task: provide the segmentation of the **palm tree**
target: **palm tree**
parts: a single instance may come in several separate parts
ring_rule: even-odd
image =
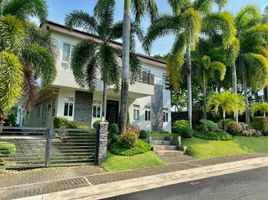
[[[253,118],[254,116],[257,112],[259,112],[263,113],[264,118],[265,117],[267,116],[266,113],[268,113],[268,103],[253,103],[250,108],[251,114]]]
[[[196,78],[200,86],[202,87],[203,91],[203,116],[205,120],[207,117],[206,109],[207,93],[207,89],[208,85],[214,81],[218,82],[218,77],[220,81],[224,80],[226,72],[226,68],[225,64],[220,61],[214,61],[211,57],[207,55],[203,55],[200,51],[197,50],[193,52],[192,59],[193,64],[195,71]],[[218,73],[220,76],[219,78],[217,75]],[[199,47],[200,48],[201,44]],[[213,52],[213,47],[212,50]]]
[[[119,87],[119,79],[120,69],[117,60],[121,50],[110,43],[113,41],[122,37],[122,23],[120,22],[113,25],[114,15],[114,1],[107,1],[105,6],[98,4],[95,6],[95,16],[91,16],[85,12],[79,11],[74,11],[67,15],[65,22],[66,26],[70,28],[77,27],[82,28],[95,35],[98,36],[98,40],[84,40],[76,45],[72,54],[71,65],[76,81],[82,87],[88,86],[90,89],[94,89],[98,78],[97,74],[100,73],[103,84],[102,120],[106,120],[107,85],[114,85],[117,90]],[[137,80],[140,72],[140,64],[136,55],[131,51],[131,64],[130,68],[132,81]]]
[[[220,112],[219,111],[219,109],[221,109],[223,118],[225,121],[226,117],[226,114],[234,114],[234,118],[237,112],[241,115],[245,110],[245,106],[244,97],[235,93],[228,91],[226,91],[221,94],[217,93],[213,93],[208,99],[207,107],[207,111],[212,111],[216,113]]]
[[[52,83],[53,75],[50,77],[50,73],[46,73],[46,76],[43,76],[43,70],[47,70],[48,63],[45,63],[49,57],[52,60],[53,55],[48,53],[48,49],[44,47],[41,41],[37,42],[37,39],[30,34],[30,30],[33,30],[33,25],[30,25],[27,21],[28,17],[38,17],[41,21],[45,20],[47,13],[47,6],[45,0],[22,0],[20,1],[16,0],[2,1],[0,3],[0,42],[1,64],[0,89],[0,112],[6,112],[14,105],[21,96],[24,84],[27,85],[28,76],[25,76],[25,69],[27,69],[34,72],[35,78],[42,77],[47,86],[51,81]],[[30,45],[35,45],[35,52],[30,52]],[[42,49],[42,53],[36,48]],[[43,56],[46,52],[46,57]],[[29,106],[29,103],[24,104]],[[25,52],[29,49],[28,53]],[[26,92],[23,93],[27,96]],[[40,29],[36,29],[38,32]]]
[[[234,41],[234,36],[236,33],[233,20],[230,14],[226,12],[220,13],[207,14],[210,10],[213,2],[218,3],[223,3],[224,1],[201,0],[189,1],[184,1],[168,0],[171,6],[173,11],[172,15],[163,15],[159,18],[150,26],[146,37],[145,38],[143,45],[146,51],[150,50],[153,41],[159,37],[164,36],[171,33],[175,34],[176,38],[172,50],[172,56],[169,58],[168,67],[171,83],[175,89],[178,89],[178,84],[183,64],[185,65],[187,72],[188,107],[188,116],[190,123],[191,128],[192,126],[192,69],[191,52],[195,47],[199,40],[201,31],[205,34],[212,34],[214,35],[221,34],[223,38],[223,43],[226,48]]]
[[[248,89],[249,85],[254,93],[260,90],[263,90],[266,85],[267,85],[268,75],[268,24],[261,24],[261,15],[259,10],[257,7],[249,5],[240,11],[237,15],[235,19],[238,32],[237,37],[240,42],[239,47],[240,50],[235,62],[238,63],[238,69],[242,75],[242,79],[243,93],[245,97],[246,108],[246,121],[249,122],[250,121],[249,114]]]

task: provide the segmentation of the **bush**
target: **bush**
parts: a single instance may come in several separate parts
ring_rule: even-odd
[[[101,121],[102,120],[98,120],[93,123],[93,128],[96,129],[97,129]]]
[[[227,132],[233,135],[240,135],[240,134],[242,131],[242,127],[240,123],[232,121],[233,122],[229,122],[227,125]]]
[[[86,125],[84,125],[77,122],[71,121],[70,121],[67,119],[63,117],[55,117],[54,120],[54,128],[67,129],[79,129],[90,128]]]
[[[180,134],[182,137],[187,138],[191,138],[192,136],[192,129],[190,128],[189,121],[185,120],[179,120],[177,121],[173,124],[173,128],[174,132]]]
[[[113,154],[125,156],[132,156],[138,154],[144,153],[150,151],[152,148],[152,146],[146,142],[142,140],[139,139],[134,147],[129,149],[122,146],[121,143],[114,143],[111,148],[111,151]]]
[[[221,130],[226,130],[227,129],[227,125],[229,122],[233,122],[235,120],[229,119],[223,119],[219,121],[218,125]]]
[[[114,123],[110,125],[109,130],[110,133],[113,134],[119,135],[119,128],[117,124],[115,123]]]
[[[218,124],[210,120],[209,120],[204,119],[200,120],[200,129],[205,132],[213,132],[218,130]]]
[[[125,134],[120,137],[120,144],[124,147],[129,149],[134,147],[138,140],[138,135],[134,132],[129,132]]]
[[[232,135],[228,134],[230,133],[224,132],[204,132],[194,131],[193,135],[198,138],[208,140],[220,140],[224,141],[231,140],[233,139]]]
[[[268,135],[268,117],[255,117],[253,120],[253,124],[252,124],[254,128],[262,132],[264,135]]]
[[[129,124],[128,123],[126,132],[128,133],[132,132],[133,134],[133,132],[137,134],[137,136],[138,136],[140,132],[140,128],[136,125]]]
[[[244,123],[240,123],[241,127],[242,125],[242,130],[240,134],[240,136],[245,136],[249,137],[252,136],[257,137],[262,136],[262,133],[259,131],[250,127],[249,125]]]
[[[16,146],[14,144],[7,142],[0,142],[0,156],[2,155],[15,154],[16,150]]]
[[[142,139],[147,139],[148,135],[148,131],[144,130],[141,130],[139,134],[139,138]]]

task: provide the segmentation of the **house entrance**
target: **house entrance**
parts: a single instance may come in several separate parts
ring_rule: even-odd
[[[119,103],[120,102],[116,101],[107,100],[107,108],[106,119],[110,124],[114,123],[118,123],[118,119],[119,107]]]

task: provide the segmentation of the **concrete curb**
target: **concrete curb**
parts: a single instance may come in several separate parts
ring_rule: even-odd
[[[95,199],[99,199],[126,194],[170,185],[185,182],[197,180],[212,177],[243,171],[264,167],[268,167],[268,157],[263,157],[259,158],[256,158],[239,161],[225,163],[195,168],[173,172],[162,174],[144,177],[109,183],[85,187],[47,194],[24,198],[19,199],[21,200],[63,200],[88,199],[86,200]]]

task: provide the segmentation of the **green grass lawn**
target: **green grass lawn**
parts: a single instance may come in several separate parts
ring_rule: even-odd
[[[142,153],[144,154],[139,154],[132,156],[122,156],[116,155],[109,153],[108,154],[105,160],[101,165],[106,171],[111,172],[121,171],[133,169],[148,167],[155,166],[164,165],[164,162],[156,156],[154,152],[148,151],[150,152]]]
[[[235,139],[234,140],[226,141],[219,141],[207,140],[199,139],[194,137],[189,139],[185,139],[183,140],[183,144],[187,146],[189,155],[190,155],[196,158],[203,159],[219,157],[230,156],[245,154],[255,153],[268,152],[268,137],[247,137],[237,136],[233,138]]]

